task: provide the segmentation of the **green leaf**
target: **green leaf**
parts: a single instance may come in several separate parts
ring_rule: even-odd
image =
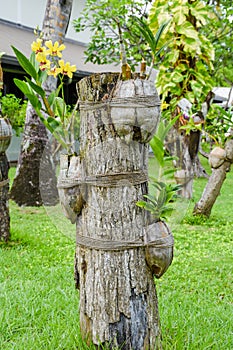
[[[174,21],[175,21],[177,25],[182,25],[187,21],[187,17],[189,10],[187,6],[181,5],[179,6],[174,6],[174,8],[172,10],[174,17]]]
[[[158,199],[158,207],[161,208],[166,202],[167,195],[166,190],[166,188],[162,188],[159,194]]]
[[[58,117],[62,120],[60,121],[64,121],[64,118],[66,114],[66,105],[63,99],[59,97],[55,97],[53,105],[53,110],[55,115],[60,116]]]
[[[38,76],[36,70],[29,60],[18,50],[14,47],[12,45],[12,49],[13,49],[16,56],[21,66],[25,71],[27,73],[36,81],[37,81]]]
[[[49,124],[53,131],[54,132],[57,128],[61,126],[61,123],[58,121],[53,117],[50,117],[50,115],[47,119],[48,124]]]
[[[33,82],[28,78],[26,77],[27,82],[36,93],[38,93],[43,99],[45,96],[45,91],[39,86]]]
[[[181,34],[185,35],[185,36],[193,39],[198,40],[198,36],[197,32],[194,27],[191,23],[187,21],[188,22],[186,22],[182,25],[181,26],[177,26],[176,29],[179,34]]]
[[[37,110],[38,108],[40,111],[41,107],[41,104],[37,97],[33,91],[30,87],[27,82],[23,81],[20,80],[15,78],[14,81],[14,82],[16,85],[23,93],[28,99],[34,108],[35,109]]]
[[[154,135],[150,142],[150,145],[154,154],[155,157],[161,166],[165,165],[164,164],[164,153],[163,142],[155,135]]]
[[[38,73],[38,81],[42,84],[45,82],[48,76],[46,70],[39,70]]]
[[[145,201],[137,201],[136,204],[138,207],[145,208],[145,206],[147,202]]]
[[[40,65],[38,61],[36,60],[36,56],[35,52],[32,52],[30,56],[29,62],[30,60],[30,62],[37,72],[39,71],[39,67]]]
[[[31,90],[30,87],[29,87],[27,82],[20,80],[16,78],[14,78],[14,82],[17,87],[22,91],[25,96],[27,96],[27,94],[31,94]]]
[[[157,201],[155,197],[149,194],[148,195],[144,195],[144,197],[148,199],[153,205],[157,206]]]

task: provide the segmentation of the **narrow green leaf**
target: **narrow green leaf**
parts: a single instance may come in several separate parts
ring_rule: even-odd
[[[13,79],[16,86],[22,91],[25,96],[27,96],[27,94],[31,94],[31,90],[27,83],[27,82],[20,80],[16,78]]]
[[[163,144],[159,138],[155,135],[154,135],[150,142],[150,145],[154,154],[155,157],[161,166],[165,165],[164,164],[164,153]]]
[[[138,201],[136,204],[138,207],[145,208],[146,202],[147,201]]]
[[[45,96],[45,92],[41,87],[34,83],[28,78],[26,76],[26,79],[28,83],[35,92],[38,93],[43,99]]]
[[[45,82],[48,76],[46,70],[39,70],[38,73],[38,81],[42,84]]]
[[[25,71],[27,73],[36,81],[37,81],[38,76],[36,70],[29,60],[17,49],[13,46],[12,45],[12,49],[13,49],[16,56],[21,66]]]
[[[64,116],[66,115],[66,105],[63,99],[59,97],[55,97],[54,101],[53,110],[55,114],[55,115],[59,116],[62,121],[64,120]]]
[[[27,82],[23,81],[20,80],[15,78],[14,81],[14,82],[16,85],[23,93],[28,99],[34,108],[35,109],[41,109],[41,104],[37,97]]]
[[[53,91],[48,97],[48,101],[50,106],[52,106],[54,102],[54,100],[56,96],[56,91]]]
[[[59,127],[61,126],[61,122],[60,124],[56,119],[52,117],[48,117],[47,120],[48,123],[54,131]]]

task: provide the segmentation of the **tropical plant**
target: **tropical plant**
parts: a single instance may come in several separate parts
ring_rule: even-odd
[[[169,118],[176,113],[178,102],[184,97],[193,104],[193,112],[201,111],[201,106],[213,85],[210,74],[213,68],[214,50],[212,43],[199,31],[206,24],[209,17],[209,8],[201,1],[176,0],[172,2],[168,2],[165,0],[157,1],[155,0],[150,10],[149,21],[150,28],[154,34],[164,21],[170,20],[170,21],[159,43],[159,47],[164,45],[164,43],[169,42],[169,50],[163,58],[157,78],[157,86],[162,96],[162,101],[169,100],[168,108],[164,111],[164,115]]]
[[[218,146],[224,147],[225,144],[228,139],[233,137],[232,136],[233,122],[233,117],[232,108],[226,110],[222,107],[216,104],[212,104],[206,118],[205,127],[205,132],[207,136],[208,137]]]
[[[176,184],[167,184],[153,178],[151,183],[153,187],[154,187],[156,191],[153,195],[149,194],[142,196],[148,200],[141,200],[137,202],[137,206],[138,206],[150,212],[154,218],[158,220],[161,219],[165,219],[174,211],[174,207],[170,204],[176,201],[177,197],[177,193],[180,188],[180,186]]]
[[[133,72],[141,61],[141,68],[142,76],[145,75],[146,66],[145,62],[151,66],[148,78],[151,71],[154,66],[155,58],[159,56],[163,49],[167,46],[166,44],[159,50],[157,50],[158,43],[167,23],[162,24],[155,36],[148,27],[144,26],[145,20],[148,16],[148,12],[149,0],[143,1],[139,0],[135,1],[129,0],[120,1],[114,0],[107,0],[101,1],[87,0],[85,7],[79,18],[73,21],[74,27],[78,33],[88,28],[91,32],[91,37],[86,52],[86,61],[90,61],[94,63],[103,64],[117,62],[121,59],[122,69],[122,79],[127,79],[131,77],[131,69]],[[148,41],[146,42],[142,32],[146,32]]]
[[[176,209],[171,205],[178,199],[178,192],[181,186],[171,182],[170,178],[168,182],[167,176],[168,177],[174,176],[176,169],[171,165],[171,161],[175,160],[176,158],[166,154],[165,140],[168,133],[174,124],[178,118],[174,118],[173,120],[169,122],[163,118],[158,125],[157,131],[150,142],[150,145],[157,163],[157,171],[156,178],[150,176],[150,183],[154,191],[150,190],[148,195],[144,195],[145,200],[139,200],[136,205],[150,212],[155,219],[165,219]]]
[[[209,14],[209,19],[206,24],[202,29],[202,31],[207,38],[208,38],[215,48],[215,52],[214,69],[212,73],[213,78],[215,82],[215,86],[233,86],[233,68],[232,57],[233,43],[232,39],[233,31],[232,21],[233,9],[231,0],[220,0],[216,1],[212,0],[205,0],[205,1],[210,9]]]
[[[15,130],[16,136],[19,136],[22,131],[24,127],[25,119],[26,115],[27,101],[22,101],[22,99],[18,98],[13,94],[7,94],[3,97],[1,91],[0,93],[0,99],[1,113],[3,117],[8,119],[10,122],[13,129]]]
[[[172,119],[174,120],[167,121],[166,119],[162,118],[157,128],[156,132],[150,142],[150,145],[154,155],[158,163],[160,168],[164,168],[166,162],[169,161],[173,160],[177,157],[173,157],[166,154],[165,140],[169,132],[176,122],[178,118],[178,117],[174,118]],[[166,175],[166,173],[163,174]]]
[[[134,25],[135,17],[146,17],[148,10],[149,0],[144,1],[140,0],[133,1],[129,0],[120,1],[116,0],[102,0],[104,1],[87,0],[85,3],[85,7],[79,18],[73,21],[74,28],[78,33],[87,29],[91,32],[91,37],[86,52],[86,61],[90,61],[97,64],[118,63],[120,56],[122,60],[122,44],[123,44],[126,52],[127,60],[133,70],[137,64],[137,62],[141,62],[144,57],[145,52],[145,43],[139,32]]]
[[[158,49],[159,42],[162,35],[164,31],[168,24],[169,24],[170,20],[167,21],[161,24],[161,25],[158,29],[158,31],[154,34],[144,19],[136,17],[134,17],[135,23],[137,28],[140,32],[144,38],[149,47],[150,51],[149,52],[152,57],[151,63],[149,71],[147,75],[147,78],[149,78],[153,69],[155,64],[156,58],[158,59],[162,53],[164,49],[166,49],[169,43],[170,42],[164,43],[164,45]],[[146,46],[146,49],[148,52],[147,48]]]
[[[64,100],[63,89],[64,79],[66,75],[70,80],[76,70],[76,66],[64,61],[62,58],[62,52],[65,48],[64,44],[60,45],[57,41],[53,44],[51,40],[45,42],[45,46],[42,45],[42,39],[38,38],[31,44],[32,53],[29,59],[22,54],[19,50],[14,47],[12,47],[20,64],[25,71],[31,78],[31,80],[26,77],[24,81],[18,79],[14,79],[15,83],[28,99],[38,115],[40,119],[57,140],[68,152],[72,154],[75,152],[74,147],[74,142],[72,132],[69,132],[70,127],[74,122],[76,106],[72,114],[71,118],[67,118],[68,110],[67,106]],[[48,97],[47,97],[42,85],[49,76],[58,77],[60,82],[56,90],[52,91]],[[60,93],[62,97],[59,96]]]

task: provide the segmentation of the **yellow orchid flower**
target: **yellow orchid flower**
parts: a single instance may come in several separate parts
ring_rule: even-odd
[[[60,69],[56,67],[51,67],[50,70],[48,70],[47,74],[51,76],[54,76],[56,78],[59,73],[60,73]]]
[[[48,60],[45,53],[44,52],[40,52],[36,55],[36,59],[40,64],[40,69],[43,70],[48,69],[49,71],[51,63],[50,60]]]
[[[38,38],[37,40],[32,42],[31,47],[32,51],[36,53],[37,54],[41,52],[44,52],[45,51],[45,47],[42,46],[42,39],[40,39]]]
[[[64,60],[59,60],[59,67],[61,68],[58,68],[60,73],[64,75],[66,75],[70,78],[72,78],[73,74],[76,70],[76,65],[70,65],[70,62],[66,62],[65,64]]]
[[[47,41],[46,40],[45,44],[48,48],[48,50],[46,52],[47,55],[56,56],[61,58],[62,57],[62,53],[59,51],[63,51],[65,49],[65,45],[63,44],[59,45],[59,42],[57,41],[53,44],[51,40]]]

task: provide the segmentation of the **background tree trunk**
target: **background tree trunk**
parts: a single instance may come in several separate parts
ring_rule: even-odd
[[[212,173],[203,192],[201,199],[197,202],[194,208],[193,213],[195,215],[203,215],[209,217],[214,204],[216,200],[220,193],[221,188],[226,178],[226,174],[230,171],[231,165],[233,161],[233,140],[228,140],[225,146],[225,159],[222,159],[222,162],[220,162],[220,165],[215,168],[212,167]],[[211,152],[210,157],[211,159]]]
[[[56,180],[55,171],[51,154],[51,146],[49,142],[48,132],[36,114],[31,104],[28,104],[26,121],[20,155],[16,174],[11,191],[11,197],[18,205],[33,206],[39,206],[43,204],[50,205],[56,204],[58,200],[58,194],[56,186]],[[70,17],[72,6],[72,0],[61,1],[57,0],[48,0],[45,13],[42,30],[44,40],[49,40],[63,42],[67,29]],[[49,77],[43,87],[48,95],[56,89],[57,81],[54,77]]]
[[[9,240],[10,236],[10,224],[9,205],[8,201],[9,197],[9,188],[8,175],[9,165],[5,152],[4,153],[0,153],[0,241],[3,240],[6,242]]]
[[[166,141],[166,147],[171,155],[177,157],[177,160],[174,161],[176,169],[180,169],[175,173],[176,182],[182,186],[180,193],[184,198],[188,199],[192,198],[193,186],[193,180],[196,168],[197,161],[198,155],[198,151],[200,136],[200,131],[191,132],[190,135],[186,135],[184,130],[179,130],[176,124],[170,131]]]
[[[138,247],[137,242],[142,245],[145,226],[145,212],[135,205],[147,191],[147,166],[148,148],[146,144],[151,138],[155,130],[159,117],[158,97],[153,84],[139,79],[121,82],[116,74],[103,74],[89,77],[81,80],[78,84],[78,91],[80,102],[81,127],[80,158],[82,168],[80,182],[84,205],[82,211],[82,215],[77,218],[77,245],[75,269],[77,284],[80,288],[80,326],[83,337],[97,344],[107,345],[110,349],[135,350],[153,350],[161,348],[161,337],[157,297],[152,272],[146,264],[145,255],[145,250],[142,246]],[[139,99],[147,95],[152,99],[149,105]],[[157,100],[157,106],[153,105]]]
[[[45,127],[38,117],[31,105],[29,105],[27,111],[27,116],[25,124],[24,135],[21,146],[21,151],[17,168],[16,177],[15,177],[11,191],[11,197],[18,205],[31,206],[41,206],[43,203],[49,205],[56,205],[58,198],[55,174],[55,172],[50,154],[50,146],[48,140],[47,132]],[[42,187],[41,180],[47,191],[43,191],[43,199],[41,195],[40,186]],[[44,193],[47,193],[47,198],[44,198]]]

